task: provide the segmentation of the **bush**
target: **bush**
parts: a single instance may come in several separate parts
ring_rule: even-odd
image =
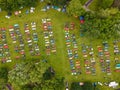
[[[94,11],[99,11],[97,10],[103,9],[110,8],[114,0],[92,0],[94,1],[90,4],[89,8]]]
[[[7,81],[8,77],[8,69],[6,67],[2,67],[1,69],[0,67],[0,78],[2,79],[6,79]]]
[[[94,87],[91,82],[84,82],[84,84],[82,85],[79,84],[79,82],[73,82],[71,85],[70,90],[94,90]]]

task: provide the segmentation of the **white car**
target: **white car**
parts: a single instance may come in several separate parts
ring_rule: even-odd
[[[67,81],[66,84],[66,90],[69,90],[68,86],[69,87],[68,82]]]
[[[32,41],[33,40],[28,40],[28,43],[31,43]]]
[[[5,62],[12,62],[12,60],[8,60]]]
[[[97,83],[102,86],[104,85],[100,82]]]
[[[9,31],[13,31],[15,29],[11,28],[13,29],[9,29]]]
[[[25,32],[29,32],[29,30],[25,30]]]

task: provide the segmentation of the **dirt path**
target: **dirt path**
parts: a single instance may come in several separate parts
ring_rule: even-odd
[[[94,0],[89,0],[84,4],[83,8],[87,11],[91,11],[88,7],[92,2]]]

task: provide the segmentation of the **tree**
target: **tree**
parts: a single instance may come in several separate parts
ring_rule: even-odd
[[[102,16],[101,14],[101,16],[96,14],[96,15],[93,13],[86,13],[85,18],[85,23],[83,24],[81,24],[80,31],[90,38],[90,37],[93,38],[105,39],[114,38],[118,38],[120,29],[119,20],[118,18],[120,17],[118,14],[120,13],[116,12],[118,13],[113,13],[113,11],[111,15],[111,13],[108,15]]]
[[[53,5],[63,6],[70,0],[46,0],[47,3],[51,3]]]
[[[81,0],[81,4],[83,5],[89,0]]]
[[[4,10],[8,12],[12,11],[17,10],[22,6],[23,7],[27,7],[36,6],[39,0],[0,0],[0,7]]]
[[[0,70],[0,90],[3,90],[3,87],[4,89],[8,80],[8,68],[6,67],[1,67]]]
[[[7,80],[8,78],[8,69],[6,67],[2,67],[1,69],[0,67],[0,78]]]
[[[43,75],[43,79],[45,80],[49,80],[53,78],[55,76],[55,72],[52,67],[49,67],[45,72]]]
[[[84,90],[94,90],[94,87],[91,82],[84,82],[84,84],[82,88]]]
[[[45,63],[41,62],[34,63],[36,62],[32,63],[34,62],[26,62],[28,63],[23,63],[16,65],[16,67],[12,70],[10,71],[8,76],[9,80],[9,82],[15,85],[21,86],[29,84],[33,85],[32,84],[34,85],[34,84],[38,83],[42,83],[41,82],[43,74],[46,70],[48,67],[49,66]]]
[[[79,82],[72,82],[70,89],[71,90],[94,90],[94,87],[91,82],[84,82],[83,85],[82,84],[81,86]]]
[[[83,90],[81,86],[80,87],[79,82],[73,82],[71,85],[70,90]]]
[[[101,6],[99,8],[105,9],[110,8],[113,3],[114,0],[98,0],[101,1],[99,5]]]
[[[81,0],[71,0],[67,8],[67,13],[70,15],[77,16],[84,15],[85,11],[80,1]]]
[[[114,0],[93,0],[89,7],[91,10],[96,11],[100,10],[101,9],[105,9],[110,8],[113,3]]]
[[[99,16],[104,18],[108,18],[107,17],[116,15],[119,11],[117,8],[109,8],[105,9],[101,9],[98,13]]]
[[[62,77],[60,77],[56,75],[54,69],[53,71],[53,67],[51,70],[51,67],[49,67],[48,63],[44,62],[37,62],[37,63],[33,61],[29,62],[22,62],[21,64],[17,64],[15,68],[9,72],[8,78],[10,83],[15,86],[19,87],[23,90],[63,90],[64,86],[64,78]]]

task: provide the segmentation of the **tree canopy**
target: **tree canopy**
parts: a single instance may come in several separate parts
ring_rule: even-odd
[[[5,88],[5,86],[8,80],[8,68],[6,67],[1,67],[0,70],[0,90],[3,90],[1,89]]]
[[[19,9],[21,7],[27,7],[36,6],[39,0],[0,0],[0,7],[4,10],[9,11],[13,11]]]
[[[81,0],[71,0],[67,8],[67,12],[69,15],[78,16],[82,15],[86,12],[85,11],[80,1]]]
[[[7,79],[8,71],[9,70],[5,67],[1,67],[0,70],[0,78],[5,79]]]
[[[114,0],[93,0],[89,7],[91,10],[96,11],[97,11],[101,9],[106,9],[111,7],[113,3]]]
[[[94,87],[91,82],[84,82],[83,86],[82,84],[81,86],[79,82],[73,82],[71,85],[70,90],[94,90]]]
[[[51,3],[52,5],[56,5],[61,6],[65,5],[69,0],[46,0],[47,3]]]
[[[23,87],[20,89],[25,90],[62,90],[64,87],[64,78],[62,77],[60,77],[56,75],[54,70],[52,69],[54,68],[49,67],[48,63],[44,62],[38,62],[36,63],[32,61],[30,62],[26,62],[26,63],[24,62],[20,64],[17,64],[15,68],[9,72],[8,78],[10,83],[15,86],[19,87]]]
[[[119,14],[120,13],[115,14],[115,17],[110,15],[107,17],[103,17],[103,16],[101,17],[96,14],[88,13],[85,15],[85,23],[83,24],[81,24],[80,29],[80,31],[86,35],[86,36],[94,38],[105,39],[113,38],[117,38],[119,37],[120,27],[120,23],[119,25],[120,21],[118,20]]]
[[[11,83],[19,86],[24,85],[31,83],[32,84],[36,83],[40,83],[42,79],[43,74],[46,70],[48,67],[46,64],[47,63],[39,62],[35,63],[31,62],[29,62],[25,63],[17,64],[15,68],[9,72],[8,79],[9,77],[9,82]]]

